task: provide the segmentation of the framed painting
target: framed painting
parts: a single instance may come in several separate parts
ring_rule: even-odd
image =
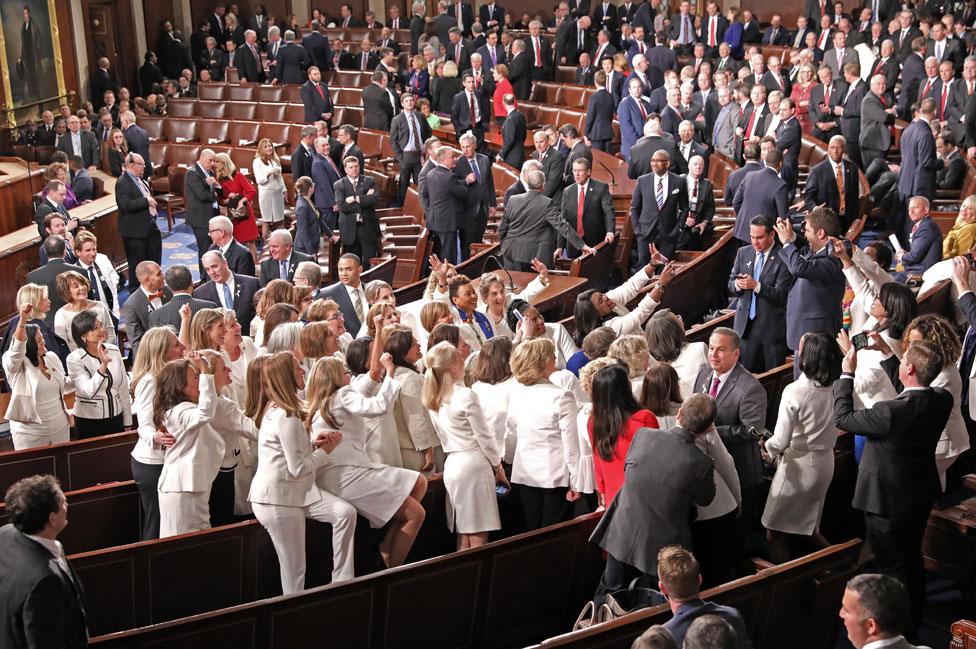
[[[57,102],[65,93],[65,86],[55,0],[0,0],[0,68],[5,95],[7,99],[8,118],[12,125],[29,118],[36,118],[49,102]]]

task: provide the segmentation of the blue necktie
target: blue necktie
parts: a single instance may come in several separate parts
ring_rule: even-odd
[[[233,302],[233,297],[228,284],[222,284],[223,290],[223,294],[226,308],[232,309],[234,305]]]
[[[758,282],[760,277],[764,262],[764,252],[759,252],[753,270],[752,278]],[[752,320],[756,318],[756,308],[757,298],[755,289],[753,289],[749,313],[749,319]]]
[[[476,178],[476,182],[480,183],[481,179],[480,171],[479,166],[476,159],[470,161],[470,166]]]
[[[288,261],[279,261],[280,269],[280,276],[279,274],[280,279],[288,280]]]

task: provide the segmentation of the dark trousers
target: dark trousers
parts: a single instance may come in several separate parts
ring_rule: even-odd
[[[472,244],[483,242],[487,224],[487,215],[478,214],[471,224],[466,223],[459,231],[460,256],[458,260],[463,261],[468,259],[471,255],[470,248]]]
[[[863,165],[863,169],[867,169],[875,159],[884,158],[885,152],[878,149],[864,147],[861,150],[861,157]]]
[[[209,500],[210,520],[212,527],[230,524],[235,522],[234,510],[235,494],[234,470],[221,468],[213,482]]]
[[[399,161],[398,205],[402,205],[404,201],[406,193],[411,181],[416,184],[418,183],[418,176],[421,169],[420,155],[419,152],[404,152]]]
[[[897,578],[906,586],[911,604],[911,611],[906,629],[913,632],[921,622],[925,601],[925,574],[922,553],[922,542],[930,510],[915,512],[896,524],[886,517],[865,513],[866,539],[873,551],[877,565],[877,572]]]
[[[610,140],[591,140],[591,148],[597,150],[607,152],[609,151]]]
[[[136,266],[143,261],[151,261],[161,264],[161,232],[154,226],[148,236],[138,238],[122,237],[128,265],[129,291],[133,291],[140,286],[136,275]]]
[[[198,249],[198,261],[201,278],[206,276],[202,263],[202,255],[207,252],[212,243],[212,242],[209,236],[209,227],[205,227],[201,228],[194,225],[192,228]]]
[[[456,265],[459,261],[458,254],[458,231],[434,231],[435,240],[434,247],[435,254],[439,256],[442,261],[446,261]]]
[[[566,499],[567,487],[545,488],[519,485],[518,490],[527,530],[530,531],[568,520],[570,512],[570,503]]]
[[[519,261],[512,258],[508,254],[503,255],[502,262],[504,268],[511,271],[532,272],[532,268],[531,263]]]
[[[740,361],[746,369],[754,373],[761,373],[772,369],[784,363],[788,351],[785,339],[779,338],[767,339],[772,335],[785,334],[785,321],[783,325],[783,329],[779,332],[760,331],[758,328],[754,328],[751,321],[746,327],[742,340]],[[740,299],[751,299],[751,293],[744,293]]]
[[[124,419],[122,413],[113,417],[101,419],[89,419],[77,416],[74,417],[75,439],[85,439],[122,432],[124,427]]]
[[[732,580],[735,566],[737,560],[736,551],[738,544],[734,542],[736,522],[736,510],[725,515],[704,521],[695,521],[691,527],[693,552],[700,565],[704,588],[722,584]]]
[[[137,485],[141,501],[143,518],[141,536],[142,541],[158,539],[160,526],[160,513],[158,499],[158,481],[163,468],[162,464],[155,465],[142,463],[133,458],[130,462],[133,478]]]
[[[647,236],[639,236],[635,237],[637,242],[637,268],[641,268],[647,265],[650,260],[649,244],[654,243],[658,251],[662,253],[667,259],[673,260],[677,246],[677,237],[663,237],[659,234],[653,237]]]
[[[639,569],[615,559],[611,554],[607,553],[607,561],[593,600],[597,607],[605,603],[608,594],[627,588],[636,579],[644,575]]]
[[[370,260],[377,255],[377,246],[375,242],[364,242],[365,224],[361,223],[356,223],[356,238],[354,242],[349,244],[343,243],[343,248],[345,253],[351,253],[357,255],[360,259],[364,269],[370,269]]]

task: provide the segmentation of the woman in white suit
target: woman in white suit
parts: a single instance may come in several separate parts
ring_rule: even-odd
[[[548,378],[555,370],[555,347],[549,338],[537,338],[522,343],[514,349],[511,360],[513,374],[518,384],[511,392],[509,403],[508,432],[517,439],[511,481],[517,485],[527,527],[530,531],[566,520],[570,512],[570,504],[579,499],[581,486],[578,472],[580,452],[577,425],[578,406],[571,392],[553,384]]]
[[[705,341],[690,342],[686,340],[684,324],[681,318],[669,310],[662,310],[655,313],[646,324],[645,333],[651,358],[661,363],[670,364],[677,372],[681,394],[689,396],[694,393],[694,383],[700,369],[708,363],[708,347]]]
[[[10,423],[11,434],[15,450],[68,442],[69,438],[69,424],[67,408],[64,402],[64,394],[68,381],[60,361],[55,353],[46,349],[44,337],[37,325],[28,323],[36,305],[27,303],[20,306],[18,324],[14,330],[9,349],[3,354],[2,361],[3,370],[12,393],[5,416]]]
[[[547,338],[553,343],[556,355],[555,367],[561,371],[566,368],[568,360],[578,352],[579,348],[564,326],[558,323],[547,323],[537,309],[522,299],[514,299],[509,306],[507,319],[510,329],[515,332],[515,343],[540,338]]]
[[[99,311],[89,310],[77,314],[71,321],[71,334],[77,348],[68,356],[67,363],[68,374],[75,388],[75,402],[74,411],[76,436],[83,439],[122,431],[132,424],[130,395],[127,374],[120,350],[116,346],[106,342],[108,330],[103,316]]]
[[[401,385],[394,404],[393,413],[398,435],[399,449],[403,467],[426,473],[435,470],[435,455],[442,455],[441,443],[430,413],[421,401],[425,378],[415,368],[422,357],[420,346],[409,327],[399,325],[385,328],[383,351],[391,355],[395,369],[392,377]]]
[[[871,244],[863,250],[855,245],[852,249],[852,254],[848,256],[844,243],[838,239],[833,239],[833,254],[841,261],[845,277],[855,296],[849,307],[851,319],[850,331],[858,332],[872,325],[867,322],[871,316],[872,305],[882,285],[894,280],[886,268],[890,267],[892,259],[890,251],[884,244]]]
[[[259,423],[258,464],[248,497],[256,517],[269,533],[279,559],[282,590],[285,595],[304,590],[306,565],[305,534],[305,518],[331,523],[333,531],[333,563],[332,584],[355,577],[353,549],[357,513],[350,505],[315,485],[316,472],[329,463],[329,455],[342,438],[336,431],[323,431],[310,437],[304,421],[308,414],[296,394],[304,383],[303,372],[294,356],[288,351],[261,358],[261,387],[251,392],[256,393],[253,413]]]
[[[818,532],[825,499],[833,475],[834,465],[833,451],[838,433],[833,421],[832,385],[839,377],[842,357],[839,345],[828,335],[820,332],[806,334],[801,340],[798,352],[801,373],[799,378],[784,389],[773,435],[762,444],[764,458],[769,462],[776,460],[776,469],[762,519],[770,540],[770,555],[774,562],[781,563],[790,560],[788,535],[810,536],[814,542],[826,548],[827,542]]]
[[[223,314],[226,331],[220,351],[231,374],[231,384],[229,388],[229,395],[241,409],[245,409],[247,394],[247,369],[258,353],[256,346],[250,338],[242,335],[242,329],[237,320],[236,313],[231,309],[217,309]],[[234,474],[234,514],[239,515],[251,514],[252,510],[247,498],[257,461],[257,445],[244,437],[237,440],[240,452]]]
[[[158,496],[158,481],[163,468],[165,451],[175,440],[167,431],[158,429],[154,422],[154,405],[159,375],[166,363],[183,357],[185,348],[170,327],[155,327],[146,331],[140,341],[132,373],[131,389],[133,394],[132,409],[138,420],[138,439],[131,454],[131,465],[133,477],[138,487],[144,516],[141,540],[151,540],[159,537],[160,515]]]
[[[425,512],[420,502],[426,492],[427,482],[423,475],[411,470],[374,463],[365,449],[367,434],[365,418],[378,416],[391,410],[399,384],[392,376],[394,369],[391,357],[384,353],[379,360],[386,374],[375,397],[366,397],[349,385],[349,374],[337,358],[323,358],[317,361],[308,383],[309,413],[306,421],[314,435],[335,429],[342,433],[342,439],[331,455],[331,462],[318,473],[317,481],[320,486],[349,503],[377,529],[393,521],[379,548],[387,567],[395,567],[403,564],[425,518]]]
[[[423,405],[430,410],[443,448],[447,455],[444,471],[444,482],[448,496],[447,505],[448,527],[458,535],[458,551],[480,546],[487,542],[489,532],[501,529],[495,485],[509,486],[501,462],[501,449],[493,432],[489,427],[475,392],[464,386],[464,359],[456,348],[447,342],[441,342],[427,352],[425,359],[426,372],[423,388]]]
[[[502,451],[504,464],[512,465],[515,449],[515,438],[507,434],[507,418],[510,393],[515,384],[511,371],[510,360],[513,345],[511,339],[503,336],[496,336],[485,344],[475,360],[471,372],[472,388],[477,396],[488,425],[495,437],[496,443]]]
[[[952,394],[954,404],[945,428],[936,448],[936,463],[943,489],[946,489],[946,472],[961,454],[970,448],[970,441],[965,422],[962,415],[961,404],[962,381],[957,364],[962,348],[961,342],[950,324],[943,317],[933,314],[925,314],[912,321],[906,330],[904,342],[905,347],[914,342],[924,340],[934,343],[938,348],[943,359],[943,369],[931,384],[931,387],[942,387]]]

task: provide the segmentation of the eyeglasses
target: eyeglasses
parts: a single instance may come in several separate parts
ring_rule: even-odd
[[[338,313],[334,315],[326,318],[326,321],[331,321],[344,320],[344,316],[342,313]]]

